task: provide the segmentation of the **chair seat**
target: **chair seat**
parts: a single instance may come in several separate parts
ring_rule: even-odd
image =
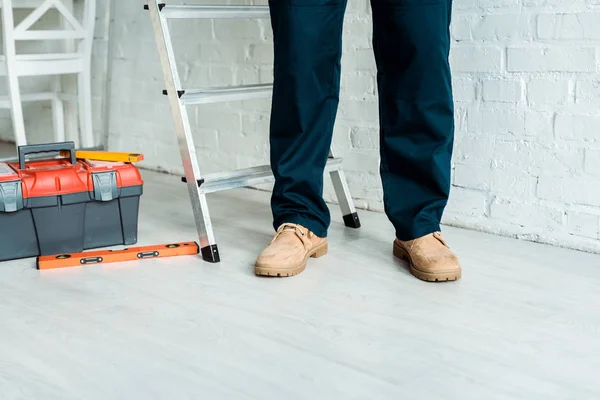
[[[82,53],[62,53],[60,54],[25,54],[16,56],[17,72],[17,76],[38,76],[53,75],[70,74],[83,72],[85,65]],[[6,58],[0,55],[0,76],[7,76]]]

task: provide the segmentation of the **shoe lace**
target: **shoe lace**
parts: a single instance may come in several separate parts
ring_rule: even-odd
[[[441,234],[441,232],[434,232],[432,236],[440,242],[440,243],[446,247],[448,247],[447,243],[446,243]],[[417,243],[421,241],[427,237],[428,236],[424,236],[419,238],[418,238],[411,241],[408,250],[412,252]]]
[[[300,225],[291,223],[283,223],[278,229],[275,236],[272,241],[273,242],[276,240],[285,232],[293,231],[297,235],[299,239],[303,242],[305,241],[305,237],[310,233],[309,231],[305,232],[305,231]]]

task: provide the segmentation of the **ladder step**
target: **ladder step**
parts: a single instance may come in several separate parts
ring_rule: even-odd
[[[263,166],[253,167],[230,172],[212,174],[205,177],[200,187],[201,192],[205,193],[210,193],[238,188],[263,184],[273,182],[274,180],[270,166],[267,165]],[[341,169],[342,159],[338,158],[330,158],[327,163],[325,171],[329,172]]]
[[[260,84],[258,85],[250,85],[230,87],[222,87],[202,89],[192,90],[185,90],[180,98],[183,105],[195,105],[221,102],[246,100],[266,98],[270,98],[272,95],[273,84]]]
[[[220,19],[243,18],[270,18],[269,6],[236,6],[232,5],[226,6],[196,5],[165,5],[160,12],[163,17],[170,19]]]

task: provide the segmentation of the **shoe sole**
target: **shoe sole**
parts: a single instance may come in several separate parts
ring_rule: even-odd
[[[461,279],[462,275],[462,270],[455,270],[444,272],[436,273],[426,272],[422,271],[415,267],[409,254],[405,249],[394,242],[393,252],[394,256],[399,258],[408,262],[411,274],[421,280],[429,282],[436,282],[455,281]]]
[[[327,241],[317,246],[307,253],[303,261],[299,264],[295,266],[288,268],[281,268],[270,266],[262,266],[258,264],[255,264],[255,274],[260,276],[283,277],[288,277],[297,275],[302,272],[303,272],[306,267],[309,258],[318,258],[324,256],[328,251],[328,243]]]

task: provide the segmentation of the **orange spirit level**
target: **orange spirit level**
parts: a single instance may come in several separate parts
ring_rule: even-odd
[[[144,158],[143,154],[122,152],[114,152],[92,151],[85,151],[78,150],[76,153],[76,159],[84,159],[100,161],[117,162],[125,162],[130,163],[139,162],[145,159]],[[64,157],[70,156],[68,152],[63,151],[59,154]]]
[[[76,253],[45,256],[39,256],[37,259],[37,269],[41,270],[81,266],[93,264],[101,264],[137,260],[188,255],[194,255],[199,253],[199,245],[195,242],[185,242],[179,243],[147,246],[127,248],[122,250],[105,250]]]

